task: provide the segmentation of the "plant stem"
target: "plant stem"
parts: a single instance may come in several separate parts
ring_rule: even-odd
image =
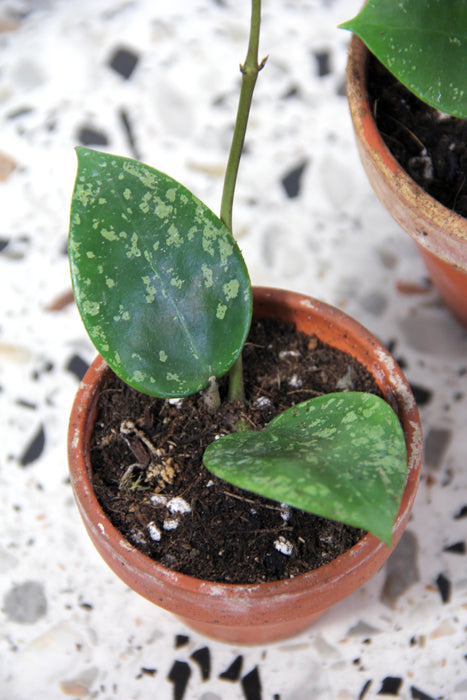
[[[220,218],[230,231],[233,232],[232,218],[233,202],[240,160],[243,148],[253,93],[259,71],[264,67],[266,59],[258,64],[258,51],[261,15],[261,0],[252,0],[252,5],[249,42],[245,63],[240,66],[242,74],[242,82],[234,130],[225,176],[221,204]],[[230,371],[228,400],[245,402],[244,391],[242,357],[241,354]]]
[[[225,176],[221,203],[220,218],[232,233],[232,215],[234,195],[239,165],[244,143],[253,93],[258,74],[264,65],[266,58],[258,65],[258,51],[261,14],[261,0],[252,0],[252,6],[249,45],[245,62],[240,68],[242,75],[242,82],[233,136]]]
[[[228,400],[231,401],[238,401],[244,403],[245,399],[243,376],[243,368],[242,355],[241,353],[230,370],[229,375]]]

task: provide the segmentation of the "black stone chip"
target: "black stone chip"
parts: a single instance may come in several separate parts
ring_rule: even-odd
[[[43,425],[41,425],[32,439],[25,449],[19,461],[21,466],[25,467],[29,465],[40,457],[44,449],[45,443],[45,433]]]
[[[131,121],[127,112],[123,107],[119,112],[119,117],[125,134],[132,154],[135,159],[140,160],[140,155],[137,147],[132,125]]]
[[[454,519],[461,519],[465,517],[467,517],[467,504],[460,509],[460,510],[454,517]]]
[[[462,554],[462,555],[466,553],[466,545],[465,541],[459,541],[455,543],[453,543],[453,544],[446,547],[445,547],[443,551],[458,554]]]
[[[226,670],[219,676],[221,679],[234,682],[237,681],[240,677],[243,664],[243,655],[238,655]]]
[[[173,700],[183,700],[188,683],[191,673],[190,667],[187,662],[176,660],[173,664],[168,676],[168,680],[174,685]]]
[[[114,51],[109,62],[110,67],[116,72],[126,79],[130,78],[139,60],[138,54],[129,49],[119,48]]]
[[[157,669],[155,668],[141,667],[141,669],[140,669],[142,674],[145,675],[153,677],[157,674]]]
[[[372,682],[371,680],[367,680],[362,689],[358,697],[358,700],[364,700],[365,697],[371,686]]]
[[[436,700],[436,699],[429,695],[419,690],[413,686],[411,688],[411,696],[412,700]]]
[[[262,700],[262,689],[258,667],[256,667],[241,679],[241,683],[243,692],[245,696],[246,700]]]
[[[301,178],[303,173],[307,166],[308,162],[305,160],[286,174],[281,181],[283,187],[286,193],[289,198],[295,198],[300,194]]]
[[[84,126],[79,129],[77,137],[81,145],[86,146],[104,146],[108,145],[109,141],[105,133],[99,130],[95,129],[91,127]]]
[[[410,383],[410,387],[412,391],[416,402],[418,406],[423,406],[427,404],[431,401],[432,397],[432,391],[421,386]]]
[[[191,658],[198,664],[200,668],[203,681],[210,679],[211,669],[211,660],[210,651],[208,647],[203,647],[192,652]]]
[[[66,367],[67,370],[73,374],[80,380],[83,378],[89,366],[89,364],[83,360],[80,356],[74,355],[69,361]]]
[[[442,602],[445,603],[449,602],[451,594],[451,583],[442,573],[436,578],[436,583],[442,599]]]
[[[317,52],[314,55],[316,62],[318,74],[319,77],[323,77],[327,75],[331,72],[330,65],[330,57],[328,51],[323,51]]]
[[[382,688],[378,691],[378,695],[397,695],[402,685],[403,679],[399,677],[393,677],[389,676],[384,678],[382,682]]]
[[[175,640],[175,648],[179,648],[188,644],[189,640],[189,636],[182,634],[177,634]]]

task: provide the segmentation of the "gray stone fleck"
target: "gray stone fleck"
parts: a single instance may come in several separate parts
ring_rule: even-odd
[[[385,248],[381,248],[377,250],[382,266],[387,269],[391,270],[395,269],[398,263],[398,258],[396,254],[389,250]]]
[[[400,323],[400,327],[406,342],[414,349],[430,356],[455,359],[465,357],[467,346],[467,337],[466,330],[450,316],[441,312],[436,312],[428,309],[424,311],[419,310],[416,315],[412,314],[403,319]]]
[[[89,667],[71,679],[64,680],[60,682],[60,688],[63,693],[68,696],[87,697],[90,693],[92,686],[99,674],[99,669],[96,667]]]
[[[23,583],[15,586],[6,593],[4,597],[3,605],[5,613],[10,620],[23,624],[33,624],[46,614],[47,608],[47,601],[42,583],[34,581],[27,581]]]
[[[345,374],[337,381],[336,386],[337,389],[346,390],[351,390],[354,385],[354,372],[351,366],[349,366]]]
[[[414,534],[406,530],[396,548],[387,561],[385,569],[386,573],[386,577],[380,597],[382,602],[388,606],[393,607],[397,599],[414,583],[420,580],[417,562],[418,546],[418,542]]]
[[[451,440],[452,434],[451,430],[442,428],[430,428],[425,439],[424,452],[424,457],[426,466],[433,469],[438,469],[442,466],[447,448]]]
[[[13,70],[13,73],[15,81],[24,91],[35,89],[46,81],[46,77],[37,60],[26,58],[19,60]]]
[[[360,620],[353,626],[347,631],[347,636],[352,637],[370,637],[381,632],[379,629],[365,622]]]
[[[462,700],[460,699],[466,696],[463,694],[467,692],[467,679],[462,681],[457,685],[455,686],[454,691],[455,694],[461,694],[463,695],[459,695],[459,700]]]
[[[387,297],[383,294],[379,292],[374,292],[366,296],[361,299],[361,304],[364,309],[370,313],[377,315],[381,315],[385,310],[387,306]]]
[[[18,563],[18,559],[4,549],[0,547],[0,574],[5,573],[15,567]]]

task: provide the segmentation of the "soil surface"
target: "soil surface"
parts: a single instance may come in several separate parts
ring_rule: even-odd
[[[404,87],[374,56],[370,55],[368,74],[368,90],[375,120],[386,145],[403,168],[422,188],[441,203],[463,216],[467,216],[467,120],[448,116],[425,104]]]
[[[206,409],[202,394],[176,401],[166,401],[135,392],[112,374],[101,396],[93,437],[91,453],[96,494],[111,522],[140,550],[169,568],[206,580],[236,583],[251,583],[289,578],[327,563],[356,543],[365,532],[294,509],[241,490],[211,475],[202,464],[203,451],[217,436],[231,432],[239,418],[245,418],[255,430],[264,427],[275,415],[289,407],[317,395],[342,390],[360,390],[380,394],[371,375],[351,357],[322,343],[315,337],[296,332],[292,324],[255,319],[243,354],[247,407],[225,401],[213,417]],[[226,395],[226,381],[221,379],[221,394]]]

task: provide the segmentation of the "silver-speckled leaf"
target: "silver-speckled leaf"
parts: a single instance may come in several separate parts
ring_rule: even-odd
[[[183,186],[165,174],[136,161],[79,147],[78,152],[78,170],[72,201],[69,240],[69,254],[75,298],[84,323],[93,343],[113,370],[127,383],[142,392],[163,397],[174,397],[192,394],[206,386],[210,377],[224,375],[239,356],[248,332],[252,313],[252,292],[247,270],[240,252],[231,234],[219,218]]]
[[[214,474],[244,489],[321,516],[371,531],[387,544],[391,543],[393,524],[398,511],[406,480],[407,463],[404,435],[396,414],[384,400],[371,394],[356,392],[343,392],[324,395],[300,404],[278,416],[262,431],[234,433],[221,438],[208,447],[204,456],[204,464]]]
[[[467,0],[368,0],[355,18],[341,25],[359,36],[383,64],[418,97],[440,111],[462,118],[467,117],[467,72],[465,68],[467,60]]]

